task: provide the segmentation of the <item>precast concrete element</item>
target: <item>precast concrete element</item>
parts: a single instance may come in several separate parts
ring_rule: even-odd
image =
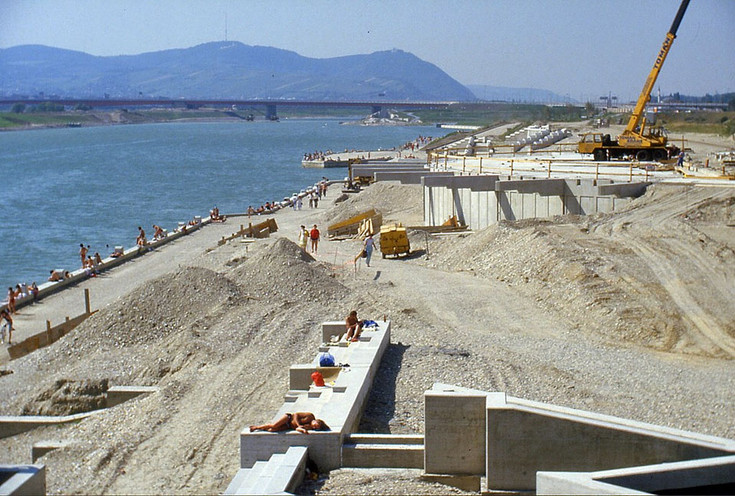
[[[300,411],[312,412],[316,417],[325,420],[331,431],[312,431],[307,435],[292,431],[275,433],[261,432],[250,432],[246,427],[241,433],[241,468],[251,468],[258,462],[267,461],[273,454],[284,453],[292,446],[308,447],[310,457],[322,471],[342,467],[342,447],[345,437],[353,432],[357,427],[382,356],[390,341],[390,321],[379,322],[377,327],[363,329],[359,341],[350,343],[342,342],[332,343],[331,337],[341,335],[345,330],[344,323],[334,321],[323,324],[322,331],[326,342],[319,349],[329,349],[337,363],[346,364],[332,380],[333,384],[318,387],[311,384],[310,374],[318,368],[319,354],[315,355],[312,363],[294,366],[292,380],[299,389],[292,388],[286,393],[284,403],[275,416],[274,420],[285,414]],[[309,385],[304,389],[301,376],[305,371],[309,372]]]
[[[422,181],[424,196],[424,221],[426,225],[439,225],[446,219],[456,215],[460,223],[466,224],[472,229],[482,229],[503,220],[517,220],[531,218],[543,218],[565,214],[582,215],[609,212],[619,209],[643,193],[650,183],[614,183],[607,179],[527,179],[493,175],[457,176],[452,177],[426,176]]]
[[[6,465],[0,465],[0,495],[23,496],[34,496],[46,494],[46,478],[44,465]]]
[[[229,485],[224,494],[229,495],[257,495],[286,494],[294,492],[303,480],[308,452],[308,448],[295,446],[287,449],[284,454],[273,454],[267,462],[256,462],[253,467],[240,469]]]
[[[79,421],[89,416],[97,414],[104,410],[95,410],[93,411],[64,416],[0,416],[0,438],[8,437],[40,427],[53,425],[57,425]]]
[[[312,364],[295,364],[290,367],[289,372],[289,390],[293,391],[300,390],[308,391],[313,382],[311,374],[316,371],[321,372],[326,384],[333,383],[341,371],[343,367],[323,367]]]
[[[112,386],[107,390],[105,408],[86,412],[63,416],[34,416],[30,415],[12,416],[0,416],[0,438],[8,437],[40,427],[53,425],[57,425],[80,421],[89,416],[97,414],[103,411],[107,408],[117,405],[142,394],[146,394],[158,391],[158,387],[154,386]]]
[[[698,434],[615,417],[494,394],[487,397],[487,481],[489,488],[506,490],[534,490],[537,471],[592,471],[678,461],[693,460],[727,455],[735,452],[735,441]]]
[[[724,456],[691,461],[665,463],[639,467],[593,472],[537,472],[536,492],[540,495],[584,495],[588,494],[609,495],[634,494],[661,494],[665,492],[679,494],[735,494],[735,456]]]
[[[490,393],[436,383],[425,395],[425,473],[430,474],[487,476],[487,490],[510,491],[536,490],[537,472],[556,472],[539,478],[549,485],[551,492],[578,494],[597,493],[597,484],[589,474],[559,475],[557,471],[590,471],[613,470],[593,478],[607,484],[627,484],[628,490],[648,490],[642,480],[652,480],[654,471],[662,479],[654,484],[666,489],[695,487],[691,485],[677,486],[677,481],[692,477],[695,482],[706,480],[706,474],[717,474],[718,485],[735,483],[732,470],[735,441],[604,415],[510,397],[502,393]],[[664,471],[642,466],[652,464],[667,464]],[[560,486],[565,479],[571,480],[569,488]]]
[[[424,435],[357,434],[353,434],[345,437],[342,452],[342,466],[356,468],[424,468]]]
[[[37,459],[52,451],[65,448],[69,444],[65,442],[55,441],[41,441],[33,443],[31,450],[31,458],[34,464]]]
[[[389,181],[398,182],[401,184],[421,184],[422,178],[429,176],[440,176],[445,177],[450,176],[454,176],[454,172],[447,172],[437,171],[433,172],[426,170],[428,171],[382,171],[373,173],[373,177],[376,182],[385,182]]]
[[[428,474],[471,475],[485,475],[485,451],[486,397],[490,393],[437,383],[424,394],[425,412],[424,470]]]
[[[150,394],[159,390],[158,386],[110,386],[106,393],[106,407],[109,408],[120,404],[136,397],[142,394]]]

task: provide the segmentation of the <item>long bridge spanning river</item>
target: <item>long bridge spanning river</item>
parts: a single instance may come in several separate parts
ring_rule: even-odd
[[[49,103],[67,106],[84,105],[95,108],[118,108],[162,106],[195,108],[207,106],[248,108],[264,106],[266,118],[277,118],[277,107],[361,107],[370,108],[373,113],[381,111],[385,107],[406,110],[426,108],[443,109],[461,102],[445,101],[346,101],[342,100],[326,101],[255,99],[152,99],[145,98],[135,99],[80,98],[76,99],[38,99],[34,98],[28,99],[0,99],[0,105],[12,105],[17,103],[29,105],[47,104]]]

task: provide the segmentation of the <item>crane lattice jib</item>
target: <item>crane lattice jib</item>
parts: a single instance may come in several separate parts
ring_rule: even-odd
[[[642,91],[637,101],[635,108],[627,126],[625,132],[634,132],[640,121],[646,106],[650,100],[650,96],[664,62],[676,36],[676,33],[689,3],[689,0],[682,0],[680,7],[668,33],[658,54],[653,67],[647,78]]]

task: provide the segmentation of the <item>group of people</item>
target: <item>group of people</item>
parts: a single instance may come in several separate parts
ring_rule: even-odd
[[[310,241],[310,252],[316,254],[318,250],[318,244],[320,240],[320,231],[315,223],[310,231],[303,225],[300,226],[300,230],[298,239],[298,243],[302,250],[307,251],[307,245]]]
[[[225,222],[226,220],[226,216],[220,214],[218,207],[217,208],[216,204],[212,210],[210,210],[210,218],[212,222]]]
[[[409,150],[414,151],[419,149],[426,144],[432,141],[433,138],[429,136],[425,136],[419,135],[415,140],[404,143],[401,148],[404,150]]]
[[[326,151],[315,151],[311,153],[304,153],[303,157],[303,161],[313,161],[324,160],[327,155],[331,155],[333,152],[331,149]]]
[[[38,296],[39,289],[35,281],[31,284],[21,283],[17,284],[15,288],[11,287],[8,288],[7,308],[10,313],[13,314],[17,313],[16,304],[16,300],[32,295],[34,299]]]
[[[261,205],[257,208],[253,208],[253,205],[248,206],[247,213],[248,217],[255,215],[268,214],[273,212],[275,204],[275,202],[270,202],[266,201],[265,204]]]

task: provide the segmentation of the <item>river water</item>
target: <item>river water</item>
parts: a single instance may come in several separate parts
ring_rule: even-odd
[[[326,176],[330,179],[343,179],[347,169],[307,169],[300,167],[304,152],[351,149],[368,150],[398,146],[421,135],[431,135],[437,129],[428,127],[379,127],[347,126],[331,120],[284,120],[280,122],[239,122],[175,123],[34,130],[0,133],[0,171],[3,185],[0,202],[3,219],[0,223],[0,289],[21,282],[44,282],[52,268],[75,269],[79,267],[79,243],[90,244],[92,253],[99,251],[103,257],[108,256],[115,245],[134,245],[139,224],[151,236],[154,222],[169,230],[197,215],[206,216],[215,204],[222,213],[244,212],[250,204],[257,206],[267,201],[280,200]]]

